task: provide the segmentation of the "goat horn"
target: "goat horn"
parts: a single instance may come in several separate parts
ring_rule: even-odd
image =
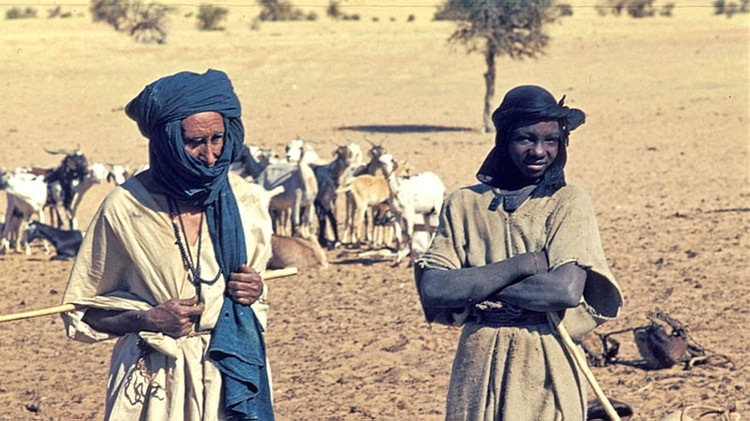
[[[56,155],[57,154],[61,154],[70,155],[74,153],[74,151],[64,150],[65,149],[55,150],[56,151],[49,150],[45,147],[44,146],[44,151],[50,154]]]

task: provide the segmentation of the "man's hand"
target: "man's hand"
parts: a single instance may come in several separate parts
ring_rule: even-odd
[[[188,335],[193,331],[195,323],[204,310],[204,303],[198,301],[198,297],[195,296],[189,299],[171,299],[143,313],[144,323],[146,330],[161,332],[172,337],[176,338]]]
[[[231,299],[236,302],[245,305],[251,305],[261,296],[264,286],[262,277],[254,270],[248,266],[243,264],[237,272],[230,273],[229,280],[227,284],[227,292]]]

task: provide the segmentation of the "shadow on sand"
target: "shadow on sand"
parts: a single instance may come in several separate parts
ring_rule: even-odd
[[[345,131],[343,130],[376,133],[419,133],[442,132],[469,132],[474,130],[466,127],[456,127],[432,125],[404,124],[397,125],[368,125],[346,126],[339,127],[338,130]]]

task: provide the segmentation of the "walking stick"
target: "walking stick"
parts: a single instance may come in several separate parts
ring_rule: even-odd
[[[0,316],[0,323],[42,316],[62,313],[76,310],[76,304],[64,304],[58,306],[18,313],[8,315]],[[261,275],[265,280],[295,275],[299,272],[295,266],[281,269],[263,271]]]
[[[620,421],[620,418],[613,406],[600,387],[584,358],[579,354],[575,344],[557,314],[553,312],[547,313],[548,319],[557,329],[565,348],[574,360],[576,364],[583,373],[589,383],[598,399],[602,404],[607,415],[611,421]]]

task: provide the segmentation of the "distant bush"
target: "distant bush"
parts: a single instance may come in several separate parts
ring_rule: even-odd
[[[90,8],[94,22],[102,21],[108,23],[118,31],[126,32],[138,42],[164,44],[167,38],[165,27],[167,15],[174,12],[176,8],[153,3],[145,5],[138,1],[131,3],[127,0],[93,0]]]
[[[15,19],[19,19],[36,18],[37,16],[37,10],[31,7],[26,7],[23,11],[20,7],[15,6],[10,9],[6,11],[6,19],[10,20]]]
[[[261,11],[258,18],[262,21],[294,21],[307,19],[310,16],[306,14],[300,9],[293,6],[291,2],[283,0],[256,0],[261,7]]]
[[[657,11],[654,5],[654,0],[604,0],[595,6],[595,7],[600,16],[605,16],[609,14],[620,16],[624,10],[630,16],[635,18],[654,17]],[[672,16],[672,12],[674,7],[674,3],[667,3],[659,9],[659,16]]]
[[[714,7],[714,11],[716,15],[724,14],[727,18],[731,18],[734,14],[741,13],[748,13],[748,5],[750,2],[750,0],[741,0],[740,6],[734,2],[725,3],[725,0],[717,0],[713,2]]]
[[[360,20],[360,16],[356,14],[352,15],[345,14],[341,9],[340,5],[340,1],[336,0],[331,0],[326,10],[326,15],[330,18],[336,20]]]
[[[118,31],[122,30],[128,20],[128,10],[131,6],[127,0],[92,0],[92,4],[90,10],[94,22],[104,22],[114,27],[114,29]]]
[[[626,8],[628,13],[631,17],[638,18],[649,17],[654,16],[655,11],[653,5],[653,0],[628,0]]]
[[[225,20],[228,14],[228,9],[223,7],[219,7],[211,5],[200,5],[197,17],[198,21],[198,28],[205,31],[212,30],[222,30],[225,29],[219,25],[224,20]]]
[[[659,12],[660,15],[663,16],[671,17],[672,16],[672,12],[674,8],[674,4],[672,3],[668,3],[664,5],[663,5]]]
[[[331,0],[326,10],[326,15],[330,18],[334,19],[338,19],[342,17],[342,13],[340,9],[340,3],[339,1]]]
[[[557,7],[561,16],[573,16],[573,7],[569,4],[558,4]]]
[[[414,14],[410,14],[407,19],[407,22],[414,22],[416,18]]]

